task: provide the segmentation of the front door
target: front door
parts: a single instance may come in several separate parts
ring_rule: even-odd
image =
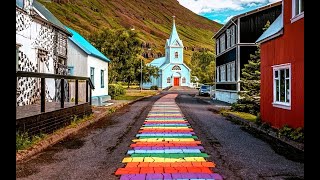
[[[176,78],[175,76],[174,81],[174,86],[179,86],[179,82],[180,78]]]

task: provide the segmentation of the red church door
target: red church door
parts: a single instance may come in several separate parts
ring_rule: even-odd
[[[175,76],[174,81],[174,86],[179,86],[180,84],[179,85],[180,78],[176,78]]]

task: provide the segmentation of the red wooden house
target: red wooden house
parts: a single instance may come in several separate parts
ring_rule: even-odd
[[[304,127],[304,0],[282,0],[283,6],[282,12],[279,16],[264,33],[260,36],[256,42],[260,44],[261,50],[261,105],[260,109],[262,121],[270,123],[273,127],[280,128],[286,125],[295,128],[300,127]]]

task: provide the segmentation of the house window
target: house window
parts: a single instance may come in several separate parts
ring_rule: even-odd
[[[225,34],[222,34],[220,38],[220,52],[223,52],[225,49]]]
[[[101,88],[104,88],[104,70],[101,70]]]
[[[298,21],[296,20],[300,19],[304,17],[304,0],[292,0],[292,17],[291,22]]]
[[[231,81],[231,63],[229,63],[225,66],[227,66],[227,81]]]
[[[231,81],[234,82],[235,82],[235,61],[233,61],[230,63],[231,67]]]
[[[220,52],[219,39],[216,39],[216,48],[217,56]]]
[[[176,66],[173,66],[172,70],[181,70],[181,69],[178,65],[174,65]]]
[[[290,103],[291,97],[291,65],[289,64],[286,64],[282,65],[278,65],[273,67],[273,80],[274,78],[273,85],[273,105],[276,107],[287,108],[285,109],[290,108],[291,102]]]
[[[167,83],[170,83],[171,80],[169,76],[167,79]]]
[[[94,67],[90,67],[90,78],[93,84],[94,84]]]
[[[186,78],[184,76],[182,79],[182,83],[186,83]]]
[[[175,58],[178,58],[178,52],[175,52]]]
[[[220,70],[221,71],[220,74],[221,72],[220,77],[221,82],[225,82],[226,78],[226,65],[225,64],[220,66]]]
[[[218,66],[216,71],[217,73],[216,82],[220,82],[220,67]]]
[[[72,66],[68,66],[68,75],[69,75],[73,76],[74,74],[74,67]]]
[[[67,37],[63,34],[61,32],[57,32],[56,39],[56,54],[60,56],[65,57],[67,56]]]
[[[231,33],[231,29],[227,29],[226,31],[227,37],[227,44],[226,42],[227,46],[227,50],[230,46],[230,42],[231,38],[230,39]]]
[[[230,47],[232,47],[235,43],[235,26],[233,26],[235,25],[231,26],[230,30],[230,34],[231,40]]]

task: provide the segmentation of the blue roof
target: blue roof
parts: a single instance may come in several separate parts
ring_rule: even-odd
[[[166,59],[165,57],[161,57],[161,58],[154,59],[150,64],[150,65],[154,66],[159,67],[163,65]]]
[[[256,41],[256,43],[260,42],[270,37],[271,37],[279,32],[283,29],[283,17],[282,12],[277,18],[270,26]]]
[[[83,51],[89,55],[95,56],[96,57],[104,61],[109,62],[110,62],[110,60],[98,50],[83,37],[75,31],[72,29],[68,27],[65,28],[69,31],[69,32],[73,34],[71,38],[70,36],[69,39],[82,49]]]

